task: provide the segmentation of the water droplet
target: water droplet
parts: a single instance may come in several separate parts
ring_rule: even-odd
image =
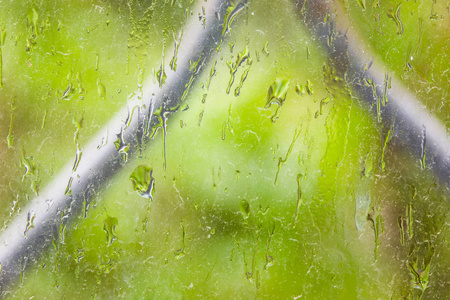
[[[143,165],[138,165],[130,176],[130,179],[133,185],[133,189],[142,197],[147,198],[153,201],[154,186],[153,169],[150,167]]]
[[[273,123],[275,122],[278,117],[279,112],[281,108],[285,101],[289,86],[289,80],[285,79],[279,79],[279,78],[275,80],[275,82],[269,87],[266,105],[265,107],[268,108],[273,104],[277,104],[278,106],[274,114],[271,119]]]
[[[420,162],[422,170],[423,168],[424,170],[426,166],[425,162],[426,164],[426,128],[427,127],[423,126],[422,136],[421,149],[421,158]]]
[[[240,82],[238,86],[235,90],[235,93],[234,93],[236,97],[240,95],[240,92],[243,85],[248,75],[250,67],[249,66],[246,70],[245,69],[243,74],[242,74]]]
[[[68,182],[67,186],[65,190],[64,195],[71,195],[71,186],[73,181],[73,177],[70,177],[69,181]]]
[[[413,288],[418,291],[418,299],[421,299],[423,294],[427,288],[430,281],[429,280],[432,259],[435,254],[435,247],[430,241],[426,241],[422,243],[412,243],[409,250],[408,257],[408,264],[409,270],[413,278]]]
[[[64,91],[62,96],[61,99],[65,100],[69,101],[68,100],[72,99],[73,95],[72,96],[73,89],[71,84],[69,82],[69,84],[65,91]]]
[[[181,102],[184,100],[189,92],[191,86],[194,81],[194,78],[195,76],[198,72],[201,65],[200,63],[201,57],[198,57],[200,58],[196,61],[189,61],[190,64],[189,69],[191,76],[188,83],[185,85],[185,89],[183,93],[181,98]]]
[[[399,3],[395,9],[395,10],[392,8],[387,11],[387,16],[392,19],[393,19],[397,27],[397,33],[398,35],[402,35],[404,31],[404,28],[401,20],[400,19],[400,12],[401,4],[403,3]]]
[[[108,246],[112,244],[117,237],[115,232],[115,228],[118,224],[118,219],[115,217],[110,217],[109,215],[105,218],[104,222],[104,226],[103,230],[106,232],[106,236],[108,244]]]
[[[75,172],[77,169],[81,159],[82,155],[82,151],[79,148],[77,143],[77,145],[76,156],[72,171]]]
[[[321,115],[323,114],[323,109],[324,105],[328,103],[331,99],[330,97],[325,97],[327,98],[323,98],[320,102],[319,106],[319,110],[318,114],[316,111],[315,118],[316,118]]]
[[[268,46],[269,42],[270,41],[266,41],[263,47],[262,52],[263,53],[267,56],[269,56]]]
[[[293,226],[295,227],[296,225],[299,212],[299,209],[302,204],[303,200],[303,195],[302,193],[300,180],[303,176],[303,175],[299,173],[296,180],[297,182],[297,199],[296,208],[294,216],[294,222]]]
[[[229,45],[230,53],[233,53],[234,47],[236,44],[236,43],[234,40],[233,42],[229,42]]]
[[[103,84],[99,78],[97,81],[98,95],[102,98],[104,98],[106,95],[106,89],[104,85]]]
[[[268,269],[269,267],[273,266],[274,258],[270,255],[266,255],[266,265],[265,263],[264,269]]]
[[[269,87],[267,99],[266,107],[270,107],[273,103],[277,104],[278,106],[282,106],[286,98],[287,93],[289,85],[289,80],[285,79],[276,79],[274,83]]]
[[[164,65],[162,63],[160,67],[160,68],[156,73],[157,80],[160,87],[162,87],[164,85],[167,78],[167,76],[164,69]]]
[[[370,79],[366,78],[365,80],[364,78],[364,82],[367,87],[371,87],[374,103],[372,103],[372,108],[374,104],[376,104],[377,116],[378,123],[379,122],[381,122],[381,101],[378,96],[376,89],[376,86],[374,81]]]
[[[184,257],[185,255],[184,249],[179,249],[175,251],[174,250],[174,255],[176,259],[180,259]]]
[[[119,153],[123,154],[124,160],[124,162],[127,162],[128,158],[128,152],[130,145],[129,143],[125,143],[123,135],[123,128],[120,133],[117,135],[118,139],[114,142],[116,149]]]
[[[309,80],[307,80],[306,85],[306,90],[309,95],[314,95],[314,92],[311,81]]]
[[[181,38],[182,33],[180,32],[177,38],[175,35],[175,33],[173,33],[174,43],[174,55],[170,62],[170,66],[171,70],[176,71],[177,67],[177,58],[179,46]]]
[[[244,216],[244,218],[247,218],[249,216],[250,212],[250,205],[247,200],[243,199],[242,199],[240,203],[240,210]]]
[[[28,231],[32,228],[34,228],[33,222],[35,218],[35,214],[34,211],[29,211],[27,215],[27,220],[26,227],[24,232],[25,238],[27,235]]]
[[[232,5],[227,8],[227,11],[225,15],[223,28],[222,35],[228,34],[228,36],[231,32],[231,28],[230,28],[233,21],[240,12],[242,12],[245,7],[245,4],[241,3],[236,6]]]
[[[213,63],[213,64],[211,68],[208,80],[206,85],[206,89],[209,90],[212,78],[216,75],[216,69],[217,61],[216,59]]]
[[[247,46],[246,46],[243,51],[238,53],[235,62],[229,61],[227,61],[227,64],[230,70],[230,73],[231,77],[226,91],[228,95],[233,84],[235,79],[235,75],[240,65],[241,66],[245,61],[249,67],[252,63],[252,60],[251,60],[249,51]],[[245,71],[241,79],[241,83],[242,85],[247,76],[246,72]],[[240,90],[239,86],[238,88],[238,92]],[[247,72],[248,74],[248,70],[247,68]]]
[[[275,178],[274,185],[276,185],[278,180],[279,175],[281,168],[282,165],[286,163],[294,147],[295,143],[299,136],[301,132],[301,127],[300,130],[296,128],[295,131],[292,142],[291,143],[286,154],[284,159],[281,157],[279,157],[278,162],[278,166]]]
[[[298,95],[304,95],[306,93],[306,89],[303,85],[297,84],[296,83],[295,90]]]
[[[374,232],[374,245],[375,243],[374,250],[374,258],[376,262],[378,258],[378,250],[380,243],[379,237],[380,231],[384,232],[383,220],[380,214],[378,214],[375,218],[375,212],[373,211],[369,213],[368,212],[366,220],[370,221]]]
[[[26,45],[26,52],[31,53],[33,49],[37,42],[38,31],[39,27],[38,24],[39,16],[35,9],[34,8],[28,12],[27,16]],[[31,67],[32,65],[31,61],[31,57],[29,57],[26,61],[29,66]]]
[[[388,89],[392,88],[391,87],[391,78],[387,72],[385,75],[384,83],[383,100],[383,106],[385,106],[388,102],[388,96],[387,98]]]
[[[197,125],[200,126],[203,119],[204,111],[203,109],[199,114],[199,119]]]
[[[75,114],[72,119],[72,124],[75,126],[76,130],[74,134],[74,142],[78,145],[79,136],[79,132],[82,127],[84,118],[83,115],[79,114]]]
[[[364,161],[364,165],[363,176],[368,177],[370,177],[372,173],[373,167],[373,157],[371,153],[369,152],[366,156],[365,160]]]
[[[385,158],[385,153],[387,146],[387,145],[391,138],[392,129],[393,128],[389,129],[384,140],[383,145],[381,157],[381,161],[380,164],[382,171],[385,171],[385,166],[386,166],[384,158]]]
[[[38,194],[39,186],[40,182],[39,173],[35,165],[34,165],[32,157],[26,157],[25,154],[24,150],[22,148],[21,152],[21,156],[22,156],[20,164],[22,166],[26,168],[25,173],[22,177],[22,182],[24,182],[25,178],[30,178],[31,184],[31,188],[37,196]]]
[[[10,218],[16,211],[19,211],[18,206],[19,199],[19,195],[17,194],[15,199],[13,200],[13,204],[11,208],[11,210],[9,214]]]
[[[366,9],[366,0],[357,0],[357,3],[361,6],[363,11],[367,10]]]
[[[97,147],[98,151],[99,150],[103,147],[107,145],[108,141],[108,129],[106,129],[106,130],[103,137],[102,138],[101,142]]]

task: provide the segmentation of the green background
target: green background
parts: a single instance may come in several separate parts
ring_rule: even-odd
[[[293,3],[286,1],[249,1],[248,6],[233,20],[231,33],[203,70],[185,101],[189,108],[169,116],[166,140],[166,170],[162,132],[158,133],[145,149],[142,157],[133,157],[93,200],[88,209],[87,216],[62,229],[59,238],[33,267],[28,268],[8,297],[21,299],[140,298],[181,298],[444,299],[450,296],[448,188],[440,185],[430,169],[421,170],[419,160],[387,138],[389,128],[383,128],[342,78],[332,86],[327,78],[329,67],[333,65],[319,41],[310,35]],[[7,34],[2,49],[3,88],[0,92],[0,169],[1,219],[5,225],[50,181],[64,164],[75,159],[77,148],[81,149],[138,90],[144,78],[155,78],[161,64],[163,49],[171,48],[193,6],[186,1],[135,1],[17,1],[1,4],[0,25]],[[375,59],[384,64],[414,92],[429,111],[449,127],[449,8],[445,1],[406,1],[401,4],[400,16],[405,31],[399,36],[396,23],[387,15],[401,2],[381,1],[349,1],[338,1],[369,48],[377,55]],[[129,177],[140,164],[152,168],[156,186],[152,203],[137,194]],[[284,79],[289,85],[275,122],[272,117],[276,113],[277,104],[266,107],[269,88]],[[231,74],[229,66],[246,47],[250,58],[238,67],[230,94],[226,93]],[[245,72],[249,72],[237,97],[234,92]],[[296,93],[310,81],[313,93]],[[215,74],[210,80],[210,69],[215,67]]]

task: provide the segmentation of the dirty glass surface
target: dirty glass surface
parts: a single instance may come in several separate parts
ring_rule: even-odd
[[[165,299],[178,298],[389,299],[448,299],[450,295],[449,139],[450,9],[448,1],[386,1],[382,0],[288,1],[73,0],[67,1],[17,0],[0,2],[0,257],[1,297],[15,299]],[[395,102],[404,96],[420,108],[412,108],[408,102]]]

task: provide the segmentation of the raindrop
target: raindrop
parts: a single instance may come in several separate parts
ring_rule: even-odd
[[[71,186],[73,181],[73,177],[70,177],[69,181],[68,182],[67,186],[65,190],[64,195],[71,195]]]
[[[289,86],[289,80],[285,79],[276,79],[274,83],[269,87],[266,105],[265,107],[268,108],[273,104],[277,104],[278,106],[274,114],[271,118],[271,121],[274,123],[278,118],[279,112],[281,108],[285,101]]]
[[[38,193],[40,180],[39,175],[39,173],[33,162],[33,161],[32,157],[26,157],[25,154],[24,150],[22,148],[21,153],[22,156],[20,165],[26,168],[25,173],[22,177],[22,183],[25,179],[26,178],[30,178],[31,184],[31,189],[35,192],[36,196]]]
[[[295,90],[298,95],[304,95],[306,92],[306,88],[302,85],[298,84],[295,86]]]
[[[274,185],[276,185],[278,180],[279,175],[281,168],[282,165],[286,163],[294,147],[296,141],[300,135],[301,131],[301,128],[300,130],[296,129],[294,134],[293,139],[289,147],[284,159],[281,157],[279,157],[278,161],[278,165],[277,172],[275,178]]]
[[[120,133],[117,135],[118,139],[114,142],[116,149],[119,153],[123,154],[124,160],[125,163],[128,159],[128,152],[130,145],[129,143],[125,143],[123,135],[123,128]]]
[[[240,203],[240,210],[245,218],[247,218],[249,216],[250,212],[250,205],[247,200],[243,199],[242,199]]]
[[[73,88],[72,86],[69,82],[69,84],[65,91],[64,91],[61,99],[66,100],[67,100],[67,101],[71,99],[73,95],[72,96]]]
[[[27,25],[28,29],[27,31],[28,35],[26,39],[26,52],[31,52],[33,48],[36,43],[36,39],[38,35],[38,24],[39,16],[36,10],[34,8],[28,13],[27,20]]]
[[[264,267],[265,270],[272,266],[273,266],[274,258],[270,255],[266,255],[266,263]]]
[[[397,33],[398,35],[402,35],[404,31],[404,29],[402,21],[400,19],[400,13],[401,3],[399,3],[395,9],[395,10],[392,8],[387,11],[387,16],[392,19],[393,19],[396,24],[397,28]]]
[[[390,129],[389,129],[384,140],[382,149],[381,160],[380,164],[381,166],[382,171],[385,171],[386,164],[384,159],[385,157],[385,153],[387,146],[388,142],[390,141],[392,132],[392,128]]]
[[[143,165],[138,165],[133,172],[129,177],[133,185],[133,188],[139,196],[149,199],[153,201],[154,186],[153,169],[150,167]]]
[[[316,118],[321,115],[323,114],[323,109],[324,105],[328,103],[331,99],[330,97],[325,97],[327,98],[323,98],[320,102],[319,108],[319,112],[316,112],[315,117]]]
[[[388,102],[388,96],[387,98],[388,89],[392,88],[391,87],[391,78],[387,72],[385,75],[384,83],[383,100],[383,106],[385,106]]]
[[[97,85],[98,95],[102,98],[104,98],[106,95],[106,89],[104,85],[103,84],[99,78],[97,81]]]
[[[24,232],[25,238],[27,235],[28,231],[32,228],[34,228],[33,222],[35,218],[35,214],[34,211],[29,211],[27,215],[27,220],[26,227]]]
[[[233,5],[227,8],[227,11],[225,15],[225,21],[223,27],[222,35],[228,34],[228,36],[231,32],[231,28],[230,28],[233,21],[239,13],[241,13],[245,7],[246,6],[242,3],[241,3],[236,7]]]
[[[106,232],[106,236],[108,244],[108,246],[112,244],[117,237],[115,232],[115,228],[118,224],[118,219],[115,217],[110,217],[109,215],[105,218],[104,222],[104,226],[103,230]]]
[[[358,4],[361,6],[363,11],[367,10],[366,9],[366,0],[357,0]]]
[[[296,208],[294,216],[294,228],[296,226],[299,210],[299,209],[302,203],[303,199],[302,200],[303,195],[302,193],[300,179],[303,177],[302,174],[298,174],[297,177],[296,182],[297,180],[297,199]]]
[[[203,119],[204,111],[203,109],[199,114],[199,119],[197,125],[200,126]]]
[[[78,146],[79,136],[79,132],[82,127],[84,118],[82,115],[76,114],[75,114],[72,119],[72,123],[76,128],[76,130],[74,134],[74,141]]]
[[[270,41],[266,41],[263,47],[262,52],[263,53],[267,56],[269,56],[268,46],[269,42]]]
[[[165,72],[164,57],[164,50],[165,40],[163,38],[163,40],[162,58],[160,68],[156,73],[157,80],[160,88],[164,85],[167,78],[167,76]]]
[[[177,38],[175,35],[175,33],[173,33],[174,43],[174,55],[170,62],[170,66],[171,70],[176,71],[177,67],[177,59],[179,46],[181,38],[182,32],[180,32]]]
[[[249,67],[252,63],[252,60],[251,60],[249,51],[247,45],[243,51],[238,53],[235,62],[229,61],[227,61],[227,64],[230,70],[230,73],[231,77],[226,91],[228,95],[229,93],[231,88],[233,84],[235,79],[235,75],[240,65],[241,66],[245,61]],[[241,85],[242,85],[246,78],[248,73],[248,68],[247,70],[243,75],[241,81]],[[240,89],[240,87],[239,86],[238,89],[238,93]]]
[[[240,92],[243,85],[248,75],[249,71],[249,67],[250,68],[249,66],[244,72],[241,77],[241,78],[240,82],[238,86],[235,90],[235,95],[236,97],[240,95]]]
[[[309,80],[307,80],[306,85],[306,90],[309,95],[314,95],[314,92],[311,81]]]
[[[82,156],[82,152],[79,148],[78,143],[77,145],[76,156],[74,164],[72,170],[74,172],[76,171],[80,162]]]
[[[425,169],[426,151],[426,128],[427,127],[423,126],[422,136],[421,149],[421,168],[424,169]]]

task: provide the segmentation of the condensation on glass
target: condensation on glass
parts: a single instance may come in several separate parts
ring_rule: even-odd
[[[448,43],[449,8],[445,1],[313,1],[129,0],[37,1],[0,2],[0,198],[0,244],[15,252],[5,237],[14,225],[18,228],[18,251],[13,263],[0,260],[1,297],[18,299],[69,298],[153,298],[422,299],[445,299],[450,294],[449,199],[449,95],[450,67]],[[420,105],[416,110],[400,97],[409,92]],[[424,123],[408,114],[413,111],[424,115]],[[49,230],[42,239],[34,238],[36,232]],[[43,226],[47,219],[55,223],[50,227]],[[58,199],[66,199],[60,209]]]

